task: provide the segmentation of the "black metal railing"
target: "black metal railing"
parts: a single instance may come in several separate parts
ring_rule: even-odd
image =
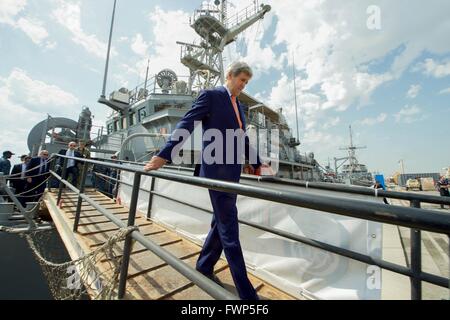
[[[109,178],[116,182],[132,187],[132,195],[128,222],[128,226],[134,225],[139,190],[149,192],[149,198],[150,204],[154,196],[168,197],[152,190],[145,190],[140,187],[141,176],[152,176],[152,187],[155,179],[163,179],[218,191],[222,191],[275,202],[372,221],[391,224],[411,228],[411,262],[410,267],[406,267],[356,252],[293,234],[288,232],[242,220],[239,222],[256,228],[367,264],[374,265],[387,270],[410,277],[411,281],[411,299],[416,300],[422,299],[422,280],[443,287],[450,288],[450,279],[440,276],[424,272],[421,265],[421,230],[445,234],[450,238],[450,215],[431,210],[420,209],[420,202],[442,203],[435,196],[405,195],[411,203],[411,207],[390,206],[384,204],[352,199],[338,199],[334,197],[308,194],[256,186],[228,182],[167,172],[163,170],[147,172],[130,166],[93,160],[76,159],[84,163],[84,167],[88,163],[135,174],[133,184],[125,183],[119,179]],[[212,296],[219,299],[236,299],[231,294],[202,275],[138,232],[134,230],[124,244],[134,239],[161,258]],[[80,190],[76,188],[53,171],[50,173],[60,181],[60,189],[58,195],[58,202],[62,194],[62,185],[65,185],[78,194],[80,199],[90,204],[114,223],[120,227],[126,227],[126,225],[82,192],[84,181],[81,182]],[[122,298],[125,292],[129,258],[131,253],[130,246],[125,245],[119,287],[119,298]],[[336,191],[364,194],[368,190],[359,189],[351,190],[339,185],[340,189]],[[403,193],[382,192],[378,196],[389,197],[404,197]],[[63,169],[70,157],[54,155],[64,159]],[[149,205],[147,216],[150,217],[151,205]],[[285,183],[290,181],[278,181],[278,183]],[[76,216],[80,214],[77,206]],[[196,207],[210,213],[207,209]],[[75,223],[74,230],[78,229]],[[311,187],[312,183],[305,187]],[[187,205],[193,205],[182,202]]]

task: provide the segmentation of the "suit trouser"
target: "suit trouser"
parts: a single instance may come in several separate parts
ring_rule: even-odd
[[[208,275],[213,274],[214,266],[219,259],[223,250],[227,259],[235,285],[241,299],[251,300],[258,299],[256,292],[248,278],[245,264],[239,238],[239,229],[236,203],[237,195],[233,194],[209,190],[210,197],[214,212],[211,224],[211,229],[206,239],[195,268],[202,273]]]
[[[32,202],[30,201],[38,202],[39,200],[42,196],[45,191],[47,185],[46,181],[44,184],[44,182],[47,178],[47,176],[40,176],[42,177],[34,178],[32,184],[28,187],[30,190],[33,189],[32,194],[35,195],[34,198],[27,198],[30,199],[26,201]]]
[[[64,179],[68,180],[69,175],[73,176],[72,177],[72,179],[71,184],[76,187],[78,187],[77,183],[78,181],[78,177],[79,171],[77,165],[69,167],[66,169],[66,173]]]
[[[28,199],[23,196],[25,196],[26,188],[27,184],[26,181],[21,181],[18,183],[16,183],[15,187],[14,185],[15,190],[15,194],[22,194],[22,196],[17,196],[17,199],[21,204],[24,208],[26,206],[26,202],[31,200],[26,200]]]

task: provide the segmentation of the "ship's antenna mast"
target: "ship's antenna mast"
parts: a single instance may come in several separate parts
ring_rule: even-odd
[[[113,29],[115,16],[116,4],[117,0],[114,0],[113,11],[112,15],[110,31],[109,38],[107,53],[107,56],[105,66],[104,78],[102,91],[101,98],[105,98],[106,90],[107,77],[108,73],[109,65],[110,54],[112,39]]]
[[[150,59],[148,59],[148,62],[146,72],[145,82],[144,86],[144,90],[148,89],[147,88],[148,75],[149,71],[149,67]]]
[[[358,147],[353,145],[353,137],[351,125],[349,126],[350,138],[350,146],[349,146],[345,148],[340,148],[340,150],[347,150],[348,152],[348,157],[346,158],[340,158],[343,159],[347,159],[349,162],[349,167],[351,172],[353,172],[358,162],[356,158],[356,150],[359,149],[364,149],[367,147],[365,146]]]
[[[295,60],[294,53],[293,55],[293,71],[294,89],[294,98],[295,104],[296,120],[297,138],[298,143],[300,141],[299,130],[298,114],[297,95],[296,79]]]

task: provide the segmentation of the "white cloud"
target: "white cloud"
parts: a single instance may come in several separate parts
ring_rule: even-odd
[[[337,126],[340,122],[341,121],[340,117],[334,117],[325,122],[322,127],[325,131],[326,130],[333,127]]]
[[[407,105],[406,106],[402,108],[399,112],[394,115],[396,122],[401,123],[406,123],[408,124],[422,120],[423,120],[422,109],[415,105],[411,106]]]
[[[150,74],[155,74],[165,67],[173,70],[179,75],[188,75],[188,69],[180,63],[180,46],[176,44],[176,41],[191,43],[195,40],[199,38],[195,32],[189,25],[189,20],[191,13],[180,10],[172,10],[166,11],[157,6],[148,15],[153,36],[152,46],[150,54]],[[144,77],[148,60],[144,59],[135,66],[140,72],[142,77]]]
[[[425,75],[432,76],[436,78],[442,78],[450,75],[450,61],[444,62],[438,63],[440,62],[436,62],[432,59],[427,59],[422,63],[418,64],[415,69],[415,71],[422,71]]]
[[[56,110],[60,111],[61,106],[73,106],[79,103],[78,99],[72,94],[65,91],[57,86],[48,84],[42,81],[31,79],[24,70],[15,68],[7,78],[0,78],[0,84],[3,83],[2,89],[8,100],[14,103],[22,104],[26,105],[29,110],[41,111],[42,105],[46,107],[46,111]]]
[[[152,42],[146,42],[141,33],[136,34],[133,38],[121,37],[120,42],[126,42],[130,41],[132,50],[139,58],[134,61],[131,59],[125,63],[121,63],[119,67],[121,72],[112,76],[117,85],[128,87],[137,85],[137,80],[144,83],[148,61],[150,59],[149,72],[149,77],[151,77],[163,69],[166,68],[172,69],[179,76],[188,76],[189,70],[180,63],[180,46],[176,44],[176,41],[191,43],[198,37],[193,29],[189,25],[189,18],[191,14],[182,10],[170,11],[166,11],[157,6],[148,15],[149,22],[151,27],[149,31],[152,33]]]
[[[0,23],[4,23],[12,25],[15,25],[15,19],[18,14],[22,11],[23,11],[26,6],[27,2],[27,0],[2,0],[0,6]]]
[[[146,57],[148,54],[149,45],[148,43],[144,41],[142,34],[139,33],[133,38],[131,46],[133,52],[134,52],[140,56]]]
[[[20,18],[17,22],[17,27],[27,34],[34,43],[39,45],[43,43],[43,42],[49,35],[47,31],[43,25],[43,22],[36,19],[24,18]]]
[[[264,19],[260,20],[239,35],[236,42],[230,44],[224,52],[226,58],[229,63],[236,60],[241,60],[245,61],[251,65],[254,71],[254,79],[258,79],[262,74],[267,73],[274,69],[279,71],[283,69],[284,65],[288,58],[287,52],[275,53],[270,43],[262,45],[262,40],[265,34],[275,22],[275,16],[269,12],[269,13],[265,15]],[[248,2],[240,2],[241,6],[247,6]],[[229,13],[233,17],[233,11]],[[236,8],[236,10],[243,9],[241,8]]]
[[[450,32],[450,26],[447,22],[446,13],[441,9],[450,10],[450,3],[435,0],[425,3],[421,1],[395,1],[381,0],[376,2],[381,9],[382,21],[380,30],[375,31],[367,29],[366,22],[369,16],[366,11],[373,1],[349,0],[342,4],[336,1],[296,0],[275,1],[269,0],[272,5],[272,14],[277,16],[274,41],[272,45],[286,45],[288,52],[295,52],[295,58],[298,74],[302,74],[302,89],[324,96],[322,108],[345,110],[353,105],[362,106],[370,104],[371,95],[383,84],[399,78],[408,67],[425,51],[436,54],[442,54],[450,51],[450,42],[442,41]],[[394,54],[392,65],[374,72],[372,66],[383,65],[385,57]],[[411,15],[403,14],[406,6]],[[420,31],[411,33],[412,29]]]
[[[15,28],[23,31],[35,44],[44,46],[48,49],[53,49],[57,43],[48,41],[44,42],[49,36],[48,30],[44,27],[44,23],[36,18],[28,17],[29,16],[22,17],[18,17],[20,13],[24,10],[27,4],[27,0],[2,0],[0,7],[0,23],[4,23],[9,25]]]
[[[57,3],[58,7],[52,11],[52,15],[55,20],[69,31],[72,35],[72,41],[81,46],[88,52],[100,58],[105,58],[107,49],[107,45],[99,40],[96,35],[86,33],[81,26],[81,2],[70,2],[63,0],[58,0]],[[113,47],[111,51],[112,56],[117,54]]]
[[[59,115],[72,115],[75,110],[75,105],[79,103],[78,99],[72,94],[63,90],[57,86],[49,84],[39,80],[32,79],[24,70],[16,68],[12,70],[10,74],[4,78],[0,76],[0,126],[2,130],[0,137],[0,145],[5,149],[10,149],[21,154],[29,152],[26,144],[29,131],[39,122],[45,119],[48,113],[54,112]]]
[[[450,94],[450,86],[449,88],[441,90],[441,91],[438,93],[442,95],[443,94]]]
[[[359,124],[363,126],[372,126],[377,124],[382,123],[387,119],[387,114],[385,113],[381,113],[380,115],[375,118],[367,118],[357,121],[357,124]]]
[[[408,91],[406,96],[409,98],[413,99],[417,97],[422,88],[420,85],[411,85]]]

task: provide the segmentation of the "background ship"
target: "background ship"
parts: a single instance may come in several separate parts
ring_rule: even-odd
[[[352,129],[349,125],[350,139],[350,145],[340,150],[345,150],[349,153],[346,157],[334,158],[335,166],[335,172],[336,182],[348,184],[352,185],[367,186],[371,186],[374,182],[373,175],[368,170],[366,165],[359,162],[356,156],[356,150],[365,148],[367,147],[358,147],[353,144],[353,138]],[[341,166],[342,168],[339,173],[338,170]]]

